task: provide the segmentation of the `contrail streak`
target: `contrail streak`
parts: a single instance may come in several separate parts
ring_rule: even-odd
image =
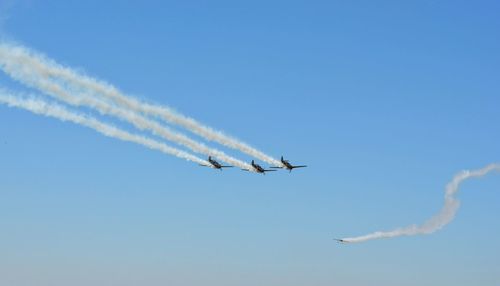
[[[21,82],[37,89],[68,104],[75,106],[85,105],[97,110],[102,114],[115,116],[132,124],[137,128],[143,130],[148,130],[159,136],[187,147],[195,152],[215,157],[229,164],[245,169],[253,170],[249,164],[228,155],[221,151],[211,148],[171,129],[145,117],[145,116],[129,110],[121,108],[92,96],[86,93],[80,91],[79,96],[75,96],[69,91],[59,85],[54,83],[46,76],[38,74],[31,69],[26,69],[31,65],[11,63],[8,59],[4,61],[0,61],[2,69],[13,78]],[[5,57],[0,57],[1,60]]]
[[[0,90],[0,103],[13,107],[21,108],[37,114],[55,118],[64,121],[68,121],[88,127],[106,136],[142,145],[148,148],[160,151],[166,154],[173,155],[180,158],[200,164],[208,165],[206,161],[188,153],[169,146],[162,143],[146,137],[130,133],[110,125],[103,123],[92,117],[72,112],[62,106],[46,102],[42,100],[30,98],[22,98],[15,96],[4,90]]]
[[[0,43],[0,63],[4,69],[10,65],[16,64],[24,67],[25,71],[33,73],[34,71],[43,76],[65,81],[73,87],[97,95],[101,95],[117,104],[137,112],[160,118],[165,121],[181,126],[202,137],[210,141],[214,141],[226,146],[240,151],[275,166],[281,166],[281,162],[247,144],[242,142],[219,131],[213,129],[193,119],[179,113],[167,107],[154,105],[142,102],[132,97],[125,95],[112,85],[78,73],[70,68],[64,67],[49,59],[32,51],[20,46],[4,43]]]
[[[500,171],[500,164],[491,164],[481,169],[470,171],[463,171],[455,175],[451,182],[448,183],[445,189],[445,201],[441,211],[419,226],[415,225],[395,229],[391,231],[379,231],[362,236],[346,238],[340,240],[341,242],[352,243],[364,242],[370,240],[386,238],[391,238],[401,236],[410,236],[428,234],[438,231],[453,220],[459,208],[460,204],[459,200],[455,196],[459,189],[460,184],[465,180],[471,178],[478,178],[483,176],[492,171]]]

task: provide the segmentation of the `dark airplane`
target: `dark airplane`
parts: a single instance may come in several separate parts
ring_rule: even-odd
[[[248,171],[254,171],[258,173],[264,174],[264,176],[266,172],[270,172],[275,171],[277,170],[267,170],[262,167],[254,162],[254,160],[252,160],[251,165],[253,169],[254,170],[243,169],[241,170]]]
[[[222,168],[231,168],[234,166],[226,166],[222,165],[211,157],[210,155],[208,158],[208,161],[210,165],[206,165],[200,164],[200,166],[210,167],[213,168],[217,169],[222,170]]]
[[[335,239],[335,238],[333,239],[339,243],[348,243],[348,241],[341,239]]]
[[[307,167],[306,165],[294,166],[287,160],[284,159],[282,155],[281,158],[281,164],[282,162],[283,166],[278,166],[272,167],[270,168],[281,169],[287,169],[290,173],[293,169],[298,168],[302,168]]]

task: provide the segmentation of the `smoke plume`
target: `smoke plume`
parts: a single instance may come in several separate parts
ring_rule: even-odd
[[[435,232],[441,229],[453,220],[459,208],[460,204],[459,200],[455,196],[459,189],[460,184],[465,180],[472,178],[479,178],[493,171],[500,171],[500,164],[491,164],[481,169],[470,171],[463,171],[455,175],[455,176],[447,185],[445,189],[444,205],[439,213],[435,215],[421,225],[413,225],[388,231],[379,231],[361,236],[346,238],[342,239],[341,242],[354,243],[363,242],[376,239],[391,238],[401,236],[410,236],[428,234]]]

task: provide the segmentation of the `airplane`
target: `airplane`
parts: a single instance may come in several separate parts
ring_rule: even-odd
[[[258,173],[264,174],[264,176],[266,172],[270,172],[275,171],[277,170],[267,170],[262,167],[254,162],[254,160],[252,160],[251,165],[254,171]],[[250,171],[252,170],[245,169],[241,169],[244,171]]]
[[[234,166],[226,166],[222,165],[211,157],[210,155],[208,158],[208,161],[210,165],[199,164],[200,166],[209,167],[221,170],[222,172],[222,168],[231,168]]]
[[[272,167],[270,168],[279,169],[287,169],[290,173],[293,169],[298,168],[302,168],[307,167],[306,165],[294,166],[287,160],[284,159],[282,155],[281,158],[281,164],[282,162],[283,166],[278,166]]]
[[[335,238],[333,239],[339,243],[348,243],[348,241],[341,239],[337,239]]]

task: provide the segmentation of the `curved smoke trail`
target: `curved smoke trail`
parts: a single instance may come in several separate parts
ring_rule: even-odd
[[[41,75],[48,78],[51,77],[57,80],[64,81],[74,88],[80,89],[86,92],[90,92],[96,96],[100,95],[113,102],[136,112],[160,118],[165,121],[181,126],[206,139],[240,151],[275,166],[282,166],[281,162],[247,144],[242,142],[219,131],[213,129],[193,119],[179,113],[167,107],[154,105],[142,102],[132,97],[122,94],[118,89],[111,85],[90,77],[79,74],[71,69],[57,64],[56,62],[23,47],[5,43],[0,43],[0,62],[3,66],[17,64],[22,66],[31,72],[36,71]]]
[[[341,239],[340,242],[355,243],[364,242],[370,240],[386,238],[391,238],[401,236],[411,236],[416,235],[429,234],[439,230],[449,223],[453,220],[459,208],[460,204],[459,200],[455,196],[459,189],[460,184],[465,180],[471,178],[478,178],[483,176],[492,171],[500,171],[500,164],[491,164],[481,169],[470,171],[463,171],[457,174],[447,185],[445,191],[445,200],[444,205],[440,212],[432,217],[421,225],[413,225],[388,231],[379,231],[366,235]]]
[[[173,155],[180,158],[200,164],[209,165],[206,161],[188,153],[169,146],[162,143],[146,137],[130,133],[110,125],[104,123],[92,117],[72,112],[62,106],[46,102],[42,100],[30,98],[21,98],[10,93],[4,90],[0,90],[0,104],[5,104],[11,107],[21,108],[32,112],[38,114],[59,119],[63,121],[68,121],[88,127],[106,136],[142,145],[148,148],[160,151],[166,154]]]

